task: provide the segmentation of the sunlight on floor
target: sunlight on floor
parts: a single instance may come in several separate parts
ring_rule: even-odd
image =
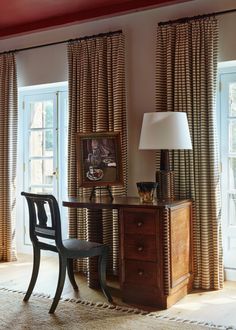
[[[14,263],[13,267],[22,267],[23,266],[24,267],[30,265],[32,265],[32,262],[25,262],[27,263],[15,264]]]
[[[178,303],[178,307],[177,307],[178,309],[187,310],[196,311],[202,308],[203,304],[201,303]],[[174,308],[173,306],[172,308]]]
[[[214,305],[218,304],[218,305],[220,304],[235,303],[235,301],[232,301],[232,298],[222,297],[216,298],[216,297],[212,299],[210,299],[205,301],[206,304],[210,304]]]
[[[21,263],[11,264],[12,267],[18,267],[16,268],[23,267],[27,266],[32,265],[32,262],[24,262],[26,263]],[[0,268],[5,268],[9,267],[9,264],[6,263],[2,264],[0,262]]]
[[[0,268],[3,268],[1,269],[6,268],[9,266],[5,263],[1,264],[3,263],[0,263]]]
[[[176,305],[176,308],[184,310],[195,311],[199,310],[203,308],[208,308],[212,305],[215,305],[232,304],[236,302],[231,298],[225,297],[211,297],[213,298],[204,299],[204,301],[194,302],[188,302],[182,303],[180,302]],[[174,309],[175,307],[175,306],[173,307]]]

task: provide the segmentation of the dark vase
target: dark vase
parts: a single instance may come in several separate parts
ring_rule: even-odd
[[[157,188],[158,184],[157,182],[137,182],[136,184],[137,186],[140,199],[141,202],[144,203],[152,203],[154,198],[154,194]]]

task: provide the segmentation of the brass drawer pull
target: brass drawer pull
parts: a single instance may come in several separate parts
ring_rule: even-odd
[[[143,276],[144,275],[144,271],[142,270],[138,270],[138,274],[139,276]]]
[[[139,252],[141,252],[145,249],[144,248],[143,246],[139,246],[138,249]]]
[[[138,221],[140,222],[137,222],[137,227],[139,227],[143,226],[143,222],[142,221]]]

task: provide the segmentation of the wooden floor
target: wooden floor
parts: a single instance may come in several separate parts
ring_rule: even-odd
[[[17,262],[3,263],[0,262],[0,287],[9,288],[22,291],[26,291],[30,280],[32,269],[32,256],[27,254],[20,254],[18,258]],[[34,290],[34,292],[47,295],[54,296],[57,282],[58,272],[58,256],[42,257],[38,278]],[[87,280],[84,276],[76,274],[75,277],[79,287],[79,292],[74,291],[66,275],[66,278],[62,296],[66,298],[73,298],[91,301],[108,302],[100,290],[92,290],[87,285]],[[119,284],[117,280],[110,281],[108,283],[112,295],[117,303],[121,303]]]
[[[161,314],[172,316],[177,316],[184,319],[206,321],[219,325],[230,325],[236,327],[236,282],[225,282],[224,289],[218,291],[198,292],[194,292],[188,295],[173,306],[167,310],[160,311]],[[0,287],[23,291],[27,289],[28,283],[31,275],[32,265],[32,257],[29,255],[18,255],[18,262],[4,263],[0,263]],[[58,273],[58,261],[57,257],[43,257],[42,259],[39,277],[34,292],[53,296],[55,291]],[[82,276],[77,275],[76,279],[79,286],[79,292],[75,293],[67,279],[64,288],[62,296],[66,298],[78,298],[89,301],[98,302],[106,302],[106,299],[100,291],[89,289],[87,286],[86,279]],[[108,281],[114,301],[118,304],[124,305],[121,298],[118,281]]]

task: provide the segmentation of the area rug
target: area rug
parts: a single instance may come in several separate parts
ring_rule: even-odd
[[[48,311],[53,299],[43,296],[32,295],[30,299],[27,303],[23,302],[24,293],[0,288],[0,329],[12,329],[16,330],[23,329],[38,329],[47,330],[51,329],[86,330],[92,330],[96,329],[101,330],[145,330],[160,329],[169,330],[173,329],[182,330],[233,329],[230,327],[218,326],[211,324],[202,324],[198,322],[191,321],[159,315],[152,313],[148,313],[140,310],[110,305],[103,303],[95,303],[78,300],[61,300],[53,316]]]

